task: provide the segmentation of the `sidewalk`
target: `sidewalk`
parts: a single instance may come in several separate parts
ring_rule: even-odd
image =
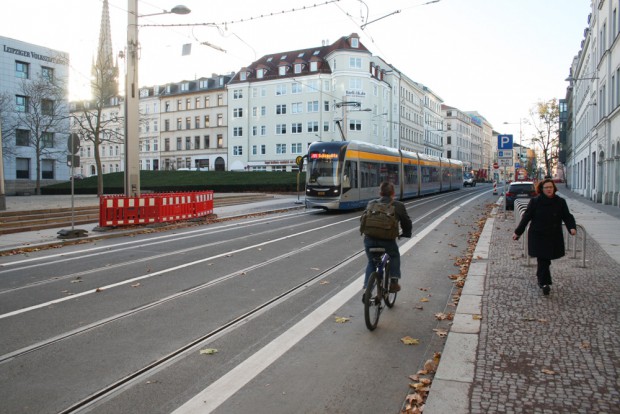
[[[24,248],[41,247],[52,244],[72,243],[78,240],[93,238],[117,237],[126,233],[136,233],[136,228],[129,229],[121,227],[103,232],[93,230],[98,227],[98,223],[91,223],[74,227],[78,229],[87,230],[88,237],[63,240],[58,238],[58,230],[70,230],[71,226],[49,229],[0,235],[0,253]],[[274,197],[263,201],[219,207],[214,207],[214,213],[219,219],[271,210],[282,209],[302,208],[303,204],[298,203],[298,195],[274,195]],[[6,198],[7,211],[24,211],[51,208],[71,208],[71,196],[61,195],[59,196],[10,196]],[[75,195],[73,201],[74,207],[85,206],[99,206],[99,198],[95,195]],[[223,198],[237,194],[219,194],[215,197]]]
[[[544,297],[536,282],[534,258],[528,268],[521,241],[512,241],[512,234],[516,225],[512,211],[504,218],[499,207],[494,217],[489,218],[480,237],[442,357],[424,410],[424,414],[542,413],[620,413],[620,325],[618,307],[618,293],[620,289],[620,208],[593,203],[565,189],[560,189],[577,221],[587,231],[586,268],[581,267],[581,243],[577,244],[577,259],[573,259],[571,251],[563,258],[552,262],[553,285],[550,296]]]

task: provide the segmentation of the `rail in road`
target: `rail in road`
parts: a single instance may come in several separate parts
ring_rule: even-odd
[[[91,206],[77,206],[72,209],[64,207],[60,208],[39,209],[27,211],[0,211],[0,235],[29,231],[33,231],[54,228],[71,226],[72,223],[77,226],[99,222],[99,205],[93,205]],[[274,198],[271,194],[254,194],[219,195],[214,198],[214,207],[221,207],[254,202]]]
[[[4,367],[0,382],[9,407],[20,407],[27,403],[35,412],[170,412],[187,413],[197,407],[203,412],[240,412],[253,406],[254,412],[290,412],[292,406],[305,413],[304,404],[326,404],[337,411],[366,407],[385,412],[386,403],[396,411],[404,399],[408,382],[402,372],[414,373],[414,368],[442,341],[427,328],[425,348],[406,348],[399,344],[397,331],[438,324],[430,314],[430,320],[416,320],[412,297],[423,291],[405,286],[394,309],[382,317],[377,333],[366,332],[361,314],[361,271],[365,264],[358,227],[358,214],[330,214],[308,211],[229,222],[203,228],[108,241],[0,259],[0,362]],[[448,239],[460,244],[469,222],[465,210],[474,208],[484,191],[474,191],[431,197],[407,203],[415,223],[414,238],[401,244],[404,263],[420,253],[426,259],[416,267],[424,268],[437,259],[443,269],[450,260],[434,252],[440,248],[454,253]],[[428,275],[419,282],[438,289],[429,308],[445,309],[452,292],[451,282]],[[379,380],[389,389],[383,401],[369,402],[358,394],[371,395]],[[396,365],[376,376],[376,364],[390,356]],[[337,311],[353,321],[337,327],[329,318]],[[464,221],[452,237],[443,227],[453,220]],[[343,387],[351,387],[350,399],[342,400]],[[313,383],[313,390],[298,386]],[[199,352],[208,348],[213,354]]]

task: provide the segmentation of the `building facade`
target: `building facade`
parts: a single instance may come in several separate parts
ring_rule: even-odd
[[[591,13],[587,18],[587,23],[579,52],[574,58],[570,68],[566,98],[561,104],[560,136],[561,156],[565,163],[567,185],[574,191],[595,202],[619,206],[620,202],[620,3],[613,1],[591,0]]]
[[[69,179],[69,168],[67,164],[67,141],[69,134],[67,95],[69,56],[64,52],[5,37],[0,37],[0,113],[2,129],[3,158],[0,162],[3,168],[6,194],[33,193],[38,181],[41,186]]]

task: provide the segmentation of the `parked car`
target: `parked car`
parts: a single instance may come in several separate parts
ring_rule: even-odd
[[[517,181],[510,183],[507,191],[505,195],[506,210],[514,210],[514,203],[516,199],[529,199],[535,197],[537,194],[535,186],[533,182],[529,181]]]
[[[469,186],[475,186],[476,184],[476,182],[474,176],[471,174],[467,174],[466,172],[463,177],[463,185],[464,187]]]

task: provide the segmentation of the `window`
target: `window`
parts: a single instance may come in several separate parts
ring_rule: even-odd
[[[206,149],[210,148],[210,135],[205,135],[203,138],[204,145],[204,149]]]
[[[218,106],[222,106],[224,104],[223,101],[223,94],[218,94],[217,97]]]
[[[177,118],[177,127],[176,129],[178,130],[182,130],[182,118]]]
[[[217,117],[217,126],[223,126],[223,114],[218,114]]]
[[[329,132],[330,128],[329,130],[329,121],[324,121],[323,126],[323,131],[325,132]]]
[[[286,95],[287,93],[287,89],[286,85],[282,84],[278,84],[280,85],[276,85],[276,93],[275,91],[276,96]]]
[[[44,179],[54,179],[54,160],[50,159],[42,159],[41,162],[41,178]]]
[[[165,111],[165,112],[169,112],[170,110],[170,102],[168,101],[166,101],[164,105]]]
[[[19,112],[25,113],[29,112],[29,98],[25,96],[17,95],[16,96],[16,111]]]
[[[189,83],[187,82],[183,82],[181,85],[181,91],[188,91],[189,89]]]
[[[257,136],[258,134],[258,126],[252,126],[252,136]]]
[[[349,119],[349,128],[347,128],[351,131],[361,131],[362,129],[362,124],[360,120],[355,120],[351,119],[350,121]]]
[[[359,48],[359,39],[355,37],[354,37],[352,38],[351,39],[351,47],[354,48]]]
[[[291,153],[294,154],[301,154],[302,152],[302,144],[300,143],[292,143],[291,146]]]
[[[257,69],[257,73],[256,71],[257,77],[258,79],[262,79],[264,77],[265,73],[265,69]]]
[[[166,119],[165,121],[164,119],[164,131],[166,131],[166,132],[170,130],[170,120]]]
[[[243,116],[243,108],[234,108],[233,111],[233,118],[242,118]]]
[[[185,121],[186,127],[187,130],[191,129],[191,119],[190,117],[186,117],[186,123]]]
[[[181,111],[182,109],[182,100],[178,99],[180,100],[177,100],[177,111]]]
[[[15,74],[16,78],[29,79],[29,63],[18,61],[16,61],[15,68]]]
[[[310,62],[310,71],[312,72],[316,72],[318,69],[318,63],[317,61],[314,61]]]
[[[19,179],[30,179],[30,159],[28,158],[16,158],[16,178]]]
[[[49,82],[53,82],[54,80],[54,69],[52,68],[43,66],[41,69],[41,74],[43,79],[47,80]]]
[[[286,104],[278,104],[280,105],[276,105],[276,114],[280,115],[285,114],[286,114]]]
[[[176,149],[178,150],[182,150],[182,139],[181,137],[177,137],[177,142]]]
[[[223,136],[222,134],[218,134],[217,137],[217,148],[223,148]]]
[[[186,137],[185,140],[185,150],[191,150],[191,137]]]
[[[265,125],[262,125],[260,128],[260,135],[262,136],[266,136],[267,132],[267,129]]]
[[[324,101],[324,111],[330,111],[330,105],[329,101]]]
[[[298,63],[294,65],[294,73],[297,74],[301,73],[303,68],[303,64]]]
[[[266,114],[266,106],[261,106],[260,113],[261,116],[265,116]]]
[[[286,144],[276,144],[276,154],[286,154]]]
[[[362,89],[362,80],[358,78],[350,78],[349,81],[349,89],[352,90],[357,91],[361,91]]]
[[[201,99],[198,97],[196,97],[195,100],[195,109],[199,109],[200,107]]]
[[[207,95],[204,99],[205,108],[211,107],[210,106],[210,97],[208,96]]]
[[[303,111],[303,106],[302,102],[291,103],[292,109],[292,113],[295,114],[302,113]]]
[[[235,137],[239,137],[243,136],[243,128],[241,127],[234,127],[233,130],[233,136]]]
[[[289,66],[283,65],[281,66],[279,66],[278,71],[279,75],[282,76],[286,75],[286,74],[288,67]]]
[[[236,89],[234,90],[233,91],[233,99],[242,99],[243,97],[243,91],[240,89]]]
[[[206,127],[210,127],[210,119],[209,115],[205,115],[204,118],[204,125],[205,129]]]
[[[260,153],[261,155],[265,155],[266,153],[266,146],[265,144],[261,144],[260,149]]]
[[[302,84],[297,82],[293,82],[291,86],[291,93],[293,94],[297,94],[302,93],[303,89],[303,88]]]
[[[257,155],[258,153],[257,145],[253,145],[252,148],[252,155]]]
[[[319,128],[318,123],[317,121],[311,121],[307,123],[307,132],[318,132]]]
[[[196,116],[194,122],[195,120],[195,127],[196,129],[200,128],[200,117],[198,116]]]
[[[302,123],[292,123],[291,128],[292,134],[297,134],[302,133]]]
[[[243,155],[243,147],[241,146],[233,146],[233,155],[234,155],[238,156]]]
[[[286,124],[277,124],[276,127],[276,135],[281,135],[286,134]]]
[[[30,131],[28,130],[18,129],[15,131],[16,141],[16,146],[29,146],[30,144]]]
[[[43,132],[41,136],[42,140],[43,147],[46,148],[53,148],[54,146],[54,133],[50,132]]]
[[[350,68],[361,69],[362,65],[362,59],[358,57],[350,57],[349,62],[349,66]]]
[[[169,138],[165,138],[164,142],[165,146],[164,144],[164,150],[166,151],[170,151],[170,140]]]
[[[312,112],[319,112],[319,101],[308,101],[307,104],[307,112],[311,113]]]
[[[41,102],[41,110],[43,115],[45,115],[50,116],[54,114],[54,101],[49,99],[42,99]]]

